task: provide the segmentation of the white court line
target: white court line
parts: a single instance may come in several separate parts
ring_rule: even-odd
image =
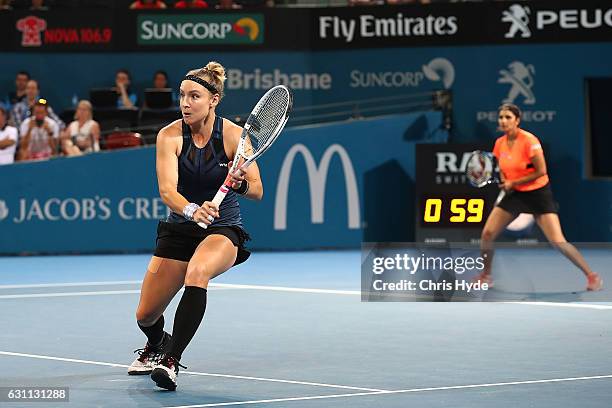
[[[210,286],[215,287],[223,288],[244,289],[265,290],[270,291],[291,292],[308,293],[327,294],[348,295],[361,295],[361,291],[351,290],[343,290],[321,289],[307,288],[285,287],[274,286],[254,285],[234,284],[214,283],[210,283]]]
[[[604,310],[608,310],[612,309],[612,305],[600,305],[584,303],[568,303],[546,302],[500,302],[498,303],[511,304],[533,306],[561,307],[570,308],[589,309]]]
[[[211,282],[208,287],[223,289],[240,289],[261,290],[283,292],[306,293],[348,295],[361,295],[361,291],[351,290],[337,290],[327,289],[305,288],[238,284],[216,283]],[[0,295],[0,299],[36,298],[53,297],[84,296],[110,295],[121,294],[133,294],[140,293],[140,290],[124,290],[120,291],[99,291],[46,293],[26,294]],[[44,284],[16,285],[0,285],[0,289],[31,288],[54,287],[87,286],[132,284],[140,284],[142,281],[111,281],[107,282],[79,282]],[[605,305],[582,303],[538,302],[493,302],[497,303],[517,305],[538,306],[602,310],[612,310],[612,305]]]
[[[305,288],[283,287],[276,286],[256,285],[228,284],[211,282],[208,286],[213,287],[233,289],[249,289],[291,292],[314,293],[339,294],[342,295],[360,295],[361,291],[349,290],[341,290],[321,289]],[[101,286],[122,285],[137,284],[141,284],[142,281],[136,280],[132,281],[82,282],[55,283],[37,284],[9,285],[0,285],[0,289],[40,288],[57,287]]]
[[[83,296],[95,296],[108,295],[131,294],[136,294],[140,293],[140,289],[136,290],[131,290],[109,291],[82,292],[68,292],[46,293],[23,294],[5,295],[0,295],[0,299],[9,299],[32,298],[41,298],[60,297]]]
[[[330,384],[289,380],[267,378],[235,375],[212,373],[207,373],[187,371],[181,371],[181,373],[199,376],[217,377],[235,379],[259,381],[292,384],[312,386],[332,388],[358,390],[359,391],[385,392],[386,390]],[[87,364],[113,367],[128,368],[128,365],[77,359],[65,358],[41,355],[30,354],[0,351],[0,355],[19,357],[24,357],[38,359]]]
[[[482,388],[506,386],[517,385],[540,384],[576,381],[581,381],[612,378],[612,374],[609,375],[548,379],[508,382],[465,385],[408,389],[388,391],[383,390],[375,392],[367,392],[343,394],[324,395],[314,396],[285,398],[261,400],[242,401],[193,405],[173,406],[163,408],[199,408],[258,404],[267,403],[312,400],[338,398],[344,398],[364,396],[399,394],[449,390]]]
[[[24,284],[4,285],[0,285],[0,289],[10,289],[33,288],[39,288],[62,287],[68,287],[91,286],[102,286],[121,285],[140,284],[143,282],[140,280],[133,280],[131,281],[108,281],[104,282],[100,281],[88,282],[79,282],[57,283],[33,284]]]

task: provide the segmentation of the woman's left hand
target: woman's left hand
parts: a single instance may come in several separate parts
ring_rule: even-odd
[[[234,172],[230,172],[229,174],[231,178],[231,185],[233,189],[238,189],[241,185],[243,180],[244,182],[245,178],[245,171],[240,169],[241,168],[237,168]],[[233,161],[228,162],[228,167],[230,170],[233,164]]]

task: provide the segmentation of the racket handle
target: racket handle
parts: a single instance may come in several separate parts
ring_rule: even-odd
[[[495,206],[499,206],[497,205],[502,201],[506,194],[506,191],[502,189],[498,195],[496,200],[495,202]]]
[[[225,197],[228,193],[231,186],[231,178],[228,173],[226,179],[217,192],[212,201],[214,203],[219,207]],[[202,228],[207,229],[208,225],[203,222],[196,223]],[[240,167],[241,170],[245,170],[250,164],[250,162],[247,162]],[[209,216],[209,220],[212,222],[213,221],[212,216]]]
[[[220,187],[212,201],[214,203],[218,206],[219,206],[229,191],[229,187],[226,185],[228,182],[226,179],[226,182]],[[198,222],[198,225],[203,228],[207,230],[208,225],[203,222]],[[211,222],[215,219],[211,216],[208,217]]]

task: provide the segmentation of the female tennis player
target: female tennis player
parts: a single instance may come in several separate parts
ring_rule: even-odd
[[[128,370],[129,374],[150,374],[159,387],[174,390],[182,354],[196,332],[204,315],[207,298],[207,287],[210,280],[247,259],[250,254],[244,247],[244,242],[250,238],[243,228],[238,195],[257,200],[262,199],[263,189],[257,164],[251,165],[246,172],[238,170],[231,174],[232,188],[219,207],[211,201],[227,175],[237,148],[242,128],[227,120],[216,115],[215,110],[223,96],[225,69],[216,62],[210,62],[203,68],[189,71],[180,84],[180,106],[183,119],[175,121],[161,130],[157,138],[157,173],[160,195],[166,205],[172,210],[166,221],[160,221],[157,230],[157,244],[142,285],[140,301],[136,313],[138,325],[147,337],[147,343]],[[185,289],[175,314],[172,336],[164,332],[164,310],[184,284]],[[198,221],[208,225],[207,230],[198,226]]]
[[[585,274],[587,281],[586,290],[601,290],[603,283],[598,274],[592,271],[580,252],[571,244],[567,242],[561,228],[556,206],[549,183],[546,164],[541,144],[536,136],[520,128],[521,110],[514,104],[504,104],[499,109],[498,121],[499,129],[505,133],[496,140],[493,152],[499,164],[501,179],[500,188],[506,189],[506,194],[499,204],[493,208],[486,222],[481,235],[481,247],[485,256],[483,272],[476,279],[491,284],[492,244],[499,234],[521,213],[533,213],[537,223],[550,243],[554,246]]]

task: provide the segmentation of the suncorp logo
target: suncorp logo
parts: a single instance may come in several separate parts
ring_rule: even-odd
[[[455,78],[455,70],[453,65],[447,58],[435,58],[421,67],[421,71],[389,71],[365,72],[358,70],[354,70],[350,72],[350,88],[370,88],[374,87],[397,88],[407,87],[412,88],[419,87],[425,79],[435,82],[441,82],[444,88],[448,89],[453,85]]]
[[[455,75],[455,70],[453,65],[448,59],[439,57],[432,60],[427,64],[422,67],[424,73],[427,79],[431,81],[436,82],[441,81],[445,89],[450,89],[454,83]]]
[[[499,74],[498,83],[509,87],[505,98],[501,99],[501,103],[509,103],[522,104],[532,106],[536,104],[537,99],[534,90],[536,70],[534,65],[520,61],[513,61],[507,67],[507,69],[500,69]],[[523,115],[520,119],[525,122],[551,122],[555,117],[557,112],[553,110],[543,110],[523,110]],[[497,122],[497,111],[479,111],[477,114],[477,121]]]
[[[554,26],[562,30],[568,30],[585,29],[583,30],[596,29],[605,26],[612,27],[612,8],[604,9],[599,8],[595,9],[569,9],[565,8],[561,10],[537,10],[535,13],[535,31],[541,31]],[[530,38],[533,33],[533,27],[529,28],[531,11],[530,7],[517,4],[512,4],[507,10],[503,11],[501,21],[510,24],[509,30],[505,33],[505,38]]]
[[[274,216],[274,230],[287,230],[287,199],[289,183],[293,162],[298,153],[303,156],[306,166],[310,190],[311,220],[313,224],[323,224],[325,189],[330,162],[333,155],[337,153],[341,161],[345,178],[348,212],[348,229],[356,229],[360,228],[360,208],[359,197],[355,173],[350,157],[344,148],[338,144],[331,145],[325,151],[318,167],[309,149],[304,144],[295,144],[288,152],[282,164],[277,185]]]
[[[243,15],[239,14],[189,14],[187,15],[138,15],[138,43],[142,45],[148,45],[171,44],[175,45],[206,44],[263,44],[263,29],[264,19],[262,14]]]
[[[332,76],[328,73],[286,73],[277,68],[270,71],[263,71],[256,67],[254,70],[250,72],[239,69],[228,69],[227,73],[226,88],[232,90],[266,90],[276,85],[282,84],[287,86],[294,90],[330,90],[332,86]]]

